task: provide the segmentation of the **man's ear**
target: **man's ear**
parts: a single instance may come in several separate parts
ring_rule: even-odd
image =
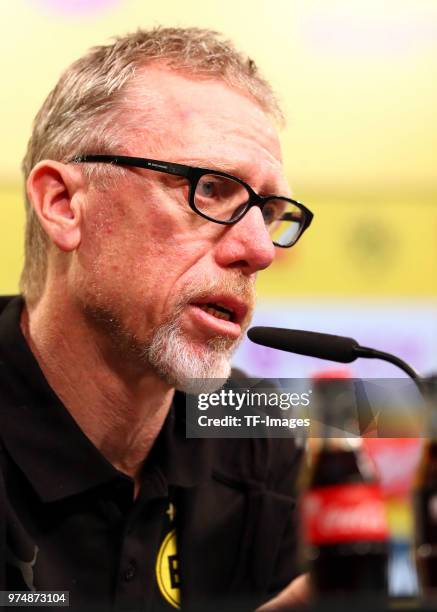
[[[81,242],[81,208],[80,203],[82,199],[79,195],[83,186],[82,173],[72,166],[51,160],[42,160],[32,169],[27,180],[27,191],[29,200],[33,206],[41,225],[51,241],[61,250],[67,252],[75,250]]]

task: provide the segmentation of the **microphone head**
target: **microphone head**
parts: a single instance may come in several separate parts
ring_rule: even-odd
[[[348,363],[352,362],[359,356],[355,349],[359,347],[357,341],[351,338],[327,334],[297,330],[269,327],[254,327],[248,330],[247,334],[250,340],[258,344],[273,348],[307,356],[344,363]]]

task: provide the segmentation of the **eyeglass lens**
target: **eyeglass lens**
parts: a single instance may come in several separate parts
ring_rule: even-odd
[[[212,174],[205,174],[199,179],[194,195],[194,202],[197,209],[211,219],[222,221],[229,221],[238,216],[249,200],[250,194],[242,184],[230,178]],[[272,198],[265,203],[262,210],[264,220],[274,243],[281,246],[291,246],[298,237],[304,222],[304,213],[298,206],[284,199],[278,198]]]

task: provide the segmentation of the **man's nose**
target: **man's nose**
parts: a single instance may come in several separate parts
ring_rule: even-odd
[[[227,227],[219,242],[216,246],[216,252],[215,256],[218,264],[224,267],[229,267],[240,268],[242,272],[248,276],[268,267],[272,263],[275,253],[275,248],[264,221],[260,208],[256,207],[252,207],[240,221],[233,225]]]

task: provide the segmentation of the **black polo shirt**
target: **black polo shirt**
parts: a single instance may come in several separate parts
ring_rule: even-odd
[[[140,491],[135,501],[133,480],[113,467],[87,438],[47,383],[20,330],[19,319],[23,303],[20,297],[8,302],[0,321],[0,588],[11,590],[44,590],[69,591],[72,609],[157,611],[176,609],[182,603],[183,609],[207,609],[206,604],[227,600],[254,606],[284,586],[296,573],[293,556],[294,542],[292,485],[297,465],[295,448],[276,447],[277,473],[272,472],[272,449],[269,441],[207,440],[185,439],[185,396],[177,392],[171,410],[142,470]]]

